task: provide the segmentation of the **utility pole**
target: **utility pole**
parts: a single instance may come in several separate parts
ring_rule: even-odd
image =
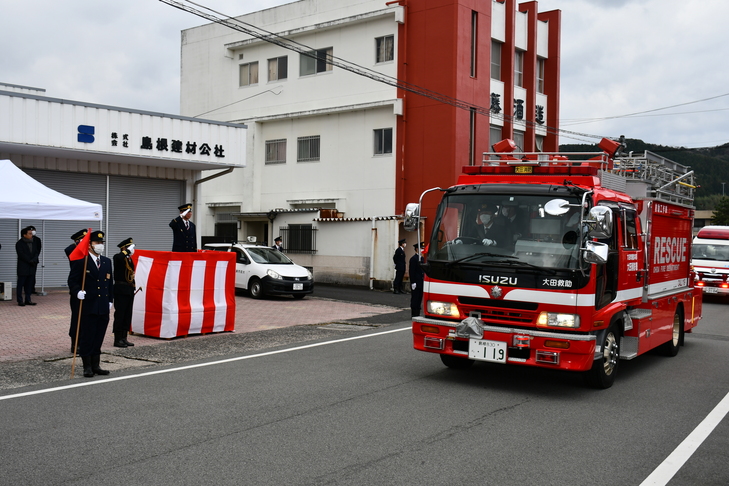
[[[722,185],[722,197],[726,196],[725,195],[725,190],[724,192],[725,184],[727,183],[723,182],[721,183]]]

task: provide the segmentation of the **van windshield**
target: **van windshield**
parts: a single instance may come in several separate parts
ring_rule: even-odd
[[[729,261],[729,245],[718,245],[712,244],[694,243],[692,251],[692,258],[695,259],[724,261]]]
[[[285,254],[280,251],[269,248],[261,247],[263,248],[247,248],[246,250],[254,262],[264,264],[294,264]]]

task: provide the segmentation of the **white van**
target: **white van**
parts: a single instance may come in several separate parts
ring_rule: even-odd
[[[306,295],[312,293],[314,285],[312,273],[307,269],[294,263],[283,253],[270,247],[237,243],[212,243],[204,245],[203,250],[236,252],[236,280],[235,285],[237,289],[246,289],[252,298],[259,299],[266,295],[277,295],[290,294],[296,299],[302,299]]]
[[[696,274],[696,286],[702,287],[704,294],[729,295],[729,226],[704,226],[693,240],[692,259],[692,265]]]

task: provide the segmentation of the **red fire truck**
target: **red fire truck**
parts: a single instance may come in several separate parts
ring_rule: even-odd
[[[693,217],[694,173],[687,168],[650,152],[637,156],[622,154],[623,144],[603,138],[599,153],[516,153],[511,139],[494,145],[495,153],[485,153],[482,165],[466,166],[456,185],[446,189],[436,188],[424,192],[419,203],[407,205],[405,229],[420,228],[419,215],[423,197],[434,191],[442,191],[426,253],[423,316],[412,319],[414,349],[439,354],[443,363],[450,368],[464,368],[478,361],[584,372],[588,384],[603,389],[613,385],[620,359],[631,359],[657,347],[668,356],[676,356],[685,336],[701,320],[701,290],[694,288],[690,265]]]

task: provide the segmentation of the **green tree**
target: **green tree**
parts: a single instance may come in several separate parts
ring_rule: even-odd
[[[713,225],[729,225],[729,197],[722,197],[718,204],[717,204],[711,221]]]

